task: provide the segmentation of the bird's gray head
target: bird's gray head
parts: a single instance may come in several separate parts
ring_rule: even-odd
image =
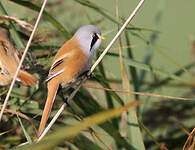
[[[84,52],[88,55],[93,57],[94,53],[99,47],[102,41],[102,39],[104,39],[102,35],[101,37],[101,33],[100,31],[96,26],[92,25],[86,25],[81,27],[76,31],[75,35],[77,39],[79,42],[79,43],[82,47]]]

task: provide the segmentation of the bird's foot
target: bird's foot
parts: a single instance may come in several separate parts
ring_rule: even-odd
[[[80,77],[78,78],[82,78],[87,77],[88,79],[93,77],[92,73],[90,73],[90,70],[87,70],[78,76]]]

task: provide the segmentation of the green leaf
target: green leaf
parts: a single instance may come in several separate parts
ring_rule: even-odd
[[[77,136],[73,139],[72,139],[74,143],[79,149],[80,150],[86,150],[86,148],[87,146],[87,149],[92,150],[102,150],[102,148],[100,148],[97,144],[93,143],[90,139],[89,140],[86,136],[81,135]]]
[[[149,41],[145,39],[145,38],[134,32],[131,32],[131,34],[137,37],[142,40],[147,44],[160,55],[164,57],[167,61],[173,64],[179,68],[182,69],[191,76],[191,73],[177,61],[173,58],[171,57],[163,51],[160,49],[156,47]]]
[[[133,84],[135,91],[139,92],[139,84],[140,86],[139,81],[136,68],[131,66],[130,65],[129,69],[133,83]],[[128,49],[127,47],[128,58],[133,59],[134,58],[131,47],[129,46],[131,45],[130,42],[129,35],[127,31],[125,31],[125,36],[127,45]],[[135,98],[138,99],[139,99],[139,95],[135,95]]]
[[[98,74],[95,74],[95,80],[99,82],[103,87],[111,89],[111,88],[108,83],[107,83],[105,78]],[[117,95],[119,94],[116,94],[116,93],[112,91],[108,91],[109,94],[113,96],[116,101],[121,105],[124,105],[124,103],[122,99]]]
[[[72,126],[71,126],[60,128],[54,133],[51,134],[38,143],[37,143],[20,148],[18,149],[25,150],[34,149],[39,150],[46,149],[50,149],[55,146],[59,144],[66,139],[69,139],[75,136],[84,130],[91,126],[102,123],[105,121],[117,116],[123,112],[128,110],[129,109],[138,105],[140,103],[138,102],[134,102],[118,108],[108,110],[103,112],[101,112],[86,118],[82,121]]]
[[[144,91],[153,89],[154,88],[161,87],[159,86],[166,85],[169,81],[173,80],[173,78],[167,77],[165,78],[160,81],[157,81],[159,82],[155,84],[151,84],[145,89],[144,90]],[[182,69],[179,69],[179,70],[171,74],[177,75],[175,76],[180,76],[184,73],[186,72]],[[195,67],[195,63],[190,64],[186,65],[185,64],[184,68],[189,69],[187,70],[194,68]]]
[[[10,30],[9,28],[12,38],[18,47],[22,48],[26,47],[25,46],[18,33],[13,23],[11,21],[9,22],[10,26]],[[8,16],[8,14],[3,6],[1,2],[0,3],[0,9],[3,13],[4,14]]]
[[[159,29],[158,28],[160,24],[163,13],[164,10],[162,6],[163,6],[164,1],[160,1],[159,3],[159,7],[155,16],[154,27],[155,29]],[[144,59],[144,63],[148,65],[149,65],[152,60],[154,52],[150,46],[148,44],[147,48],[146,52],[147,51],[146,55]],[[159,33],[157,32],[153,32],[150,36],[150,40],[149,40],[152,46],[153,45],[156,43],[156,42],[159,36]],[[145,78],[145,74],[147,73],[143,70],[142,69],[140,76],[140,80],[139,78],[140,84]]]
[[[17,114],[17,117],[21,126],[25,136],[28,142],[28,143],[32,144],[32,141],[29,135],[25,129],[21,120],[19,116]]]
[[[86,6],[94,10],[109,20],[117,24],[119,24],[116,20],[108,15],[103,11],[102,10],[102,9],[97,6],[93,3],[87,0],[73,0],[81,4],[82,5]]]
[[[49,21],[54,27],[56,27],[63,37],[68,40],[69,39],[71,38],[71,35],[68,30],[63,27],[55,18],[46,11],[44,9],[43,16],[43,17]],[[41,8],[42,7],[37,6],[37,5],[30,2],[31,1],[21,0],[9,0],[11,1],[18,4],[28,8],[35,11],[39,12]]]
[[[167,77],[180,81],[185,82],[189,82],[189,81],[174,74],[175,73],[171,73],[164,71],[161,70],[163,69],[159,69],[154,67],[150,65],[148,65],[138,62],[134,60],[128,59],[124,59],[124,61],[127,65],[134,66],[134,67],[148,71],[152,73],[154,73]]]
[[[85,114],[82,114],[82,116],[89,116],[96,113],[103,111],[105,109],[100,105],[98,104],[96,100],[94,100],[92,96],[88,92],[81,89],[79,90],[82,92],[77,93],[77,95],[75,97],[75,103],[83,110]],[[128,149],[133,146],[131,144],[127,142],[126,138],[124,137],[120,134],[120,130],[115,126],[114,127],[113,122],[109,121],[108,121],[101,124],[98,126],[100,127],[112,137],[116,143],[118,147],[123,147],[127,149]],[[114,92],[113,92],[113,93],[117,94]],[[86,102],[87,99],[87,104]],[[119,117],[118,120],[120,119]]]

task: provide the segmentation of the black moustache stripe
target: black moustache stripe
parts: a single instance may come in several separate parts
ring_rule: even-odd
[[[94,35],[94,36],[91,43],[90,48],[90,52],[92,48],[98,39],[99,38],[95,32]]]

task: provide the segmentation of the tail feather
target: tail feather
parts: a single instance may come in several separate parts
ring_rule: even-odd
[[[25,85],[31,85],[36,84],[36,83],[38,79],[32,75],[25,71],[21,70],[20,71],[18,75],[18,79]]]
[[[38,135],[39,136],[41,135],[45,127],[47,121],[49,117],[50,111],[51,113],[51,109],[53,105],[53,103],[54,101],[58,90],[59,84],[57,84],[53,82],[49,81],[51,82],[48,82],[48,95],[45,106],[44,105],[44,110],[42,115],[41,122],[39,126]]]

